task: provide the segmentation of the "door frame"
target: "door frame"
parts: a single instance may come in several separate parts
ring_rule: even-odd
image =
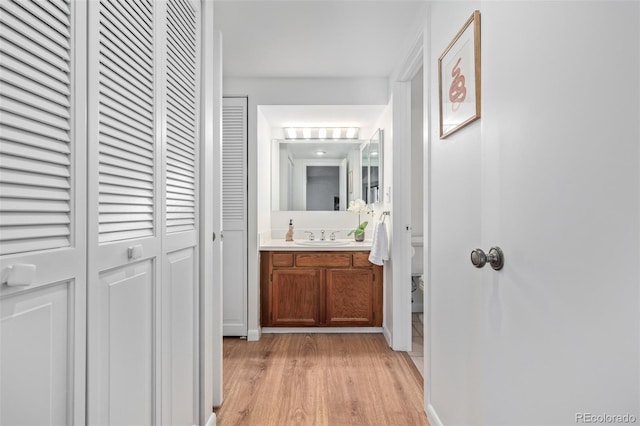
[[[202,53],[201,130],[201,176],[201,194],[200,213],[201,217],[200,242],[200,360],[200,424],[215,425],[217,420],[212,407],[221,405],[223,399],[222,356],[222,237],[221,233],[222,227],[222,174],[221,170],[222,158],[222,35],[207,24],[213,22],[214,14],[214,2],[204,0],[202,4]]]
[[[393,198],[393,216],[392,225],[394,265],[393,270],[393,315],[392,346],[393,350],[412,351],[411,298],[408,290],[411,277],[411,204],[412,192],[410,167],[411,161],[411,82],[423,66],[425,56],[423,52],[428,45],[424,39],[425,29],[421,28],[400,67],[392,89],[393,103],[393,182],[402,182],[402,185],[395,185],[395,194]],[[424,240],[428,240],[428,228],[426,220],[429,207],[425,193],[423,210],[424,214]],[[428,129],[427,111],[425,108],[423,119],[423,138],[427,141]],[[422,162],[426,178],[428,164],[425,157]],[[423,317],[427,317],[426,306]],[[425,269],[429,266],[424,261]],[[423,93],[423,103],[426,98]]]
[[[431,366],[430,276],[431,272],[430,256],[431,242],[430,232],[431,182],[430,156],[431,148],[430,97],[431,89],[430,84],[429,61],[431,49],[428,41],[430,12],[427,10],[424,27],[420,31],[400,68],[395,81],[409,84],[422,67],[423,77],[423,220],[423,237],[424,245],[423,256],[424,274],[423,332],[424,368],[424,409],[431,425],[442,425],[431,404],[431,390],[430,386]],[[407,288],[411,278],[411,232],[403,232],[402,222],[394,228],[394,254],[400,246],[400,257],[406,261],[398,268],[394,268],[393,287],[394,299],[400,301],[394,308],[394,324],[399,324],[399,328],[394,326],[393,345],[396,350],[396,344],[411,347],[411,299],[408,295]],[[406,164],[411,164],[411,140],[409,132],[411,120],[411,107],[402,109],[397,116],[394,110],[394,170],[406,168]],[[393,212],[406,212],[400,218],[396,213],[394,223],[410,216],[411,206],[411,185],[403,185],[396,188],[396,199],[399,195],[399,202]],[[405,87],[401,92],[394,90],[394,107],[398,100],[397,95],[410,97]],[[394,179],[404,179],[403,182],[410,182],[410,172],[400,175],[395,173]],[[404,133],[398,134],[397,121]]]

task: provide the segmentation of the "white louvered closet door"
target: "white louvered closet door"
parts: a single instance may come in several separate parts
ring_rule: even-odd
[[[247,336],[247,311],[247,167],[247,98],[224,97],[223,102],[223,137],[222,141],[223,153],[223,232],[224,236],[223,253],[223,335],[228,336]]]
[[[86,254],[86,208],[85,128],[82,118],[85,110],[84,73],[84,35],[86,30],[83,7],[63,0],[51,1],[4,1],[0,2],[0,268],[2,272],[0,297],[0,425],[45,425],[80,424],[84,422]]]
[[[163,159],[164,187],[166,196],[163,209],[167,213],[163,228],[162,335],[162,423],[169,425],[194,425],[199,423],[199,367],[198,326],[199,322],[198,283],[198,228],[199,152],[199,115],[200,13],[200,3],[189,0],[168,0],[166,4],[166,50],[163,69],[164,95],[164,141]]]
[[[89,2],[89,106],[88,110],[89,140],[89,248],[88,423],[93,425],[112,424],[150,425],[159,421],[158,374],[160,329],[161,228],[162,212],[161,163],[160,82],[157,71],[160,66],[160,56],[154,50],[159,38],[159,17],[158,3],[148,0],[105,0]]]
[[[200,19],[199,3],[188,0],[152,1],[104,0],[89,3],[90,43],[89,84],[89,195],[89,336],[88,419],[90,424],[197,424],[199,414],[198,301],[198,186]]]

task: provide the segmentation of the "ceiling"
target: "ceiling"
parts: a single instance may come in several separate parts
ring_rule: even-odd
[[[403,48],[412,42],[426,10],[426,0],[296,0],[282,1],[260,0],[215,0],[214,5],[215,26],[223,35],[223,72],[225,77],[247,77],[270,78],[278,77],[319,78],[352,77],[389,77],[401,58]]]
[[[388,78],[403,58],[404,49],[412,44],[426,13],[426,0],[293,0],[283,1],[261,0],[214,0],[214,24],[223,36],[223,77],[274,78],[360,78],[365,77]],[[293,127],[360,127],[359,139],[368,139],[374,132],[374,126],[384,110],[384,106],[299,106],[262,106],[261,110],[272,128]],[[274,138],[284,138],[275,131]]]

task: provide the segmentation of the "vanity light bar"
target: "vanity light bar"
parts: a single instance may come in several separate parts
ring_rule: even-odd
[[[359,128],[355,127],[289,127],[284,129],[285,139],[327,139],[330,134],[332,139],[358,139]]]

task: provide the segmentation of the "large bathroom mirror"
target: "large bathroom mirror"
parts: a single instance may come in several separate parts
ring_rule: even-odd
[[[361,152],[361,189],[362,199],[368,204],[382,202],[383,180],[383,129],[377,129],[372,137],[367,143],[362,145]]]
[[[274,140],[272,147],[272,210],[291,211],[344,211],[351,200],[362,198],[362,180],[360,171],[362,162],[361,154],[363,147],[369,145],[370,141],[356,140]]]

